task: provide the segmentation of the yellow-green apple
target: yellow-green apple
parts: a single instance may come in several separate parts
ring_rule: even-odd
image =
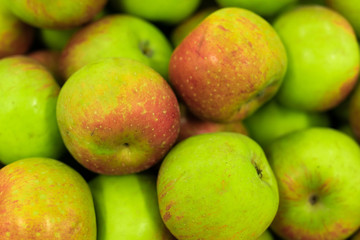
[[[275,94],[281,84],[286,71],[287,61],[286,52],[280,39],[269,23],[259,16],[247,10],[238,8],[223,8],[212,13],[206,18],[180,43],[171,56],[169,67],[169,79],[176,92],[195,115],[202,119],[219,122],[235,121],[245,118]]]
[[[193,136],[177,144],[167,155],[161,165],[158,176],[157,187],[160,212],[165,225],[176,238],[182,240],[196,240],[200,239],[213,240],[236,239],[256,239],[268,228],[276,213],[278,206],[278,190],[276,180],[264,154],[259,145],[247,136],[238,133],[218,132]]]
[[[66,0],[54,0],[50,1],[38,0],[3,0],[12,13],[25,22],[33,26],[40,28],[48,28],[61,29],[79,26],[89,21],[98,13],[102,10],[107,1],[108,0],[84,0],[80,1]]]
[[[289,61],[288,69],[283,83],[276,97],[283,105],[301,110],[316,111],[326,111],[336,106],[345,99],[354,87],[358,79],[359,67],[359,47],[353,29],[346,19],[331,9],[321,6],[310,5],[298,7],[279,16],[275,21],[273,25],[281,38],[287,50]]]
[[[26,24],[22,22],[9,11],[2,1],[0,3],[0,58],[18,54],[22,54],[26,52],[30,47],[33,41],[34,29]]]
[[[358,85],[355,90],[351,97],[349,104],[349,122],[352,130],[356,137],[359,142],[360,140],[360,120],[359,122],[360,116],[360,85]]]
[[[271,227],[278,235],[285,239],[297,239],[320,240],[326,239],[339,240],[345,239],[355,232],[360,226],[360,183],[360,149],[358,145],[353,139],[338,131],[330,128],[311,128],[289,134],[274,141],[266,150],[267,157],[278,183],[280,198],[279,208]]]
[[[295,5],[298,1],[299,0],[277,0],[273,1],[265,0],[216,0],[217,3],[222,7],[235,7],[244,8],[265,17],[270,17],[275,15],[279,12],[287,8],[287,7]]]
[[[1,129],[0,140],[0,162],[7,164],[20,159],[30,157],[44,157],[57,158],[61,156],[65,149],[63,143],[58,127],[56,119],[56,104],[60,88],[58,84],[50,73],[38,62],[28,57],[22,56],[13,56],[0,59],[0,103],[1,107],[0,122]]]
[[[113,7],[113,9],[151,21],[160,22],[167,24],[174,24],[178,23],[187,18],[195,11],[200,4],[201,0],[110,0]]]
[[[330,119],[325,113],[308,112],[284,107],[273,100],[266,104],[259,109],[252,115],[245,120],[244,123],[249,132],[249,136],[259,143],[263,147],[275,140],[275,139],[292,132],[316,126],[326,127],[330,126]]]
[[[105,240],[117,240],[121,239],[132,240],[169,240],[175,239],[166,228],[161,218],[157,201],[156,180],[156,175],[140,173],[120,176],[109,176],[101,175],[90,181],[89,185],[93,196],[97,218],[98,234],[98,239]]]
[[[107,58],[95,63],[86,65],[70,77],[61,89],[57,105],[57,117],[60,130],[66,146],[75,159],[87,168],[95,172],[105,174],[125,174],[139,172],[148,168],[160,161],[175,142],[179,132],[179,124],[180,118],[179,105],[175,95],[166,81],[153,69],[135,60],[123,58]]]
[[[49,240],[62,239],[71,240],[96,240],[96,224],[95,211],[92,196],[89,187],[83,178],[76,171],[59,161],[48,158],[25,158],[3,167],[0,171],[0,239],[5,240],[19,240],[23,239],[30,240],[40,239]]]
[[[360,6],[359,1],[355,0],[326,0],[326,4],[333,9],[338,12],[348,20],[354,29],[357,35],[360,37]]]

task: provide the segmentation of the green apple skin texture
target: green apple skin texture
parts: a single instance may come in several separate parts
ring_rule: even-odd
[[[266,150],[267,157],[277,179],[280,197],[279,209],[271,227],[277,234],[285,239],[312,239],[316,240],[329,239],[344,239],[348,237],[358,229],[360,225],[360,188],[360,178],[358,173],[360,168],[360,149],[356,142],[345,134],[330,128],[312,128],[293,133],[274,141]]]
[[[91,20],[96,14],[102,10],[107,0],[84,0],[80,1],[66,0],[54,0],[50,1],[46,0],[5,0],[6,3],[11,12],[23,21],[33,26],[40,28],[63,29],[79,26]]]
[[[355,35],[351,26],[347,20],[333,10],[320,6],[303,6],[287,12],[278,17],[273,24],[275,29],[281,38],[286,48],[289,60],[287,73],[280,89],[277,95],[279,102],[286,106],[300,110],[317,111],[326,111],[336,106],[346,98],[357,82],[359,70],[359,47]]]
[[[221,132],[197,135],[189,138],[176,145],[168,154],[162,163],[159,171],[157,184],[159,207],[162,218],[170,232],[179,240],[193,240],[202,239],[213,240],[244,239],[256,239],[265,231],[272,221],[276,213],[278,205],[278,192],[276,180],[261,148],[252,140],[244,135],[236,133]],[[257,171],[261,171],[260,176]]]
[[[96,240],[96,225],[95,212],[91,192],[86,182],[76,171],[64,164],[56,160],[47,158],[26,158],[8,165],[0,170],[0,239],[5,240],[13,240],[24,239],[29,240],[42,239],[61,240],[65,239],[70,240]]]
[[[308,128],[317,126],[322,127],[326,127],[330,126],[330,121],[328,117],[324,113],[307,112],[293,109],[282,106],[275,101],[271,101],[263,106],[259,109],[251,116],[244,120],[244,124],[248,130],[250,136],[263,147],[267,145],[276,139],[282,136],[290,133],[296,131]]]
[[[217,3],[222,7],[235,7],[244,8],[254,12],[262,16],[266,16],[267,17],[272,16],[289,6],[295,5],[298,1],[299,0],[277,0],[273,1],[265,0],[216,0]]]
[[[149,168],[163,157],[175,142],[178,135],[180,117],[179,106],[175,95],[168,84],[159,74],[149,67],[135,60],[118,58],[108,58],[84,67],[69,78],[61,89],[57,106],[57,117],[60,130],[66,146],[75,159],[90,170],[103,174],[124,174],[138,172]]]
[[[20,20],[11,14],[2,1],[0,3],[0,58],[1,58],[17,54],[22,54],[26,52],[30,47],[33,41],[34,29],[20,21]]]
[[[174,51],[170,59],[169,78],[172,85],[192,113],[202,119],[218,122],[226,122],[244,119],[275,94],[279,87],[286,72],[287,60],[285,49],[273,28],[263,19],[257,15],[244,9],[234,8],[224,8],[214,12],[205,19],[188,35]]]
[[[178,23],[187,18],[195,11],[200,4],[201,0],[110,0],[115,9],[119,10],[122,12],[142,18],[151,21],[159,22],[163,22],[166,24],[174,24]]]
[[[174,238],[166,228],[159,213],[156,188],[156,177],[148,174],[133,174],[121,176],[107,176],[101,175],[92,180],[89,184],[93,195],[98,225],[98,239],[105,240],[117,240],[121,239],[132,240],[172,240]]]
[[[359,35],[360,37],[360,6],[358,1],[356,0],[326,0],[326,4],[333,9],[338,12],[348,20],[351,24],[355,31],[358,37]]]
[[[98,21],[91,24],[85,27],[74,35],[63,51],[60,63],[61,71],[66,78],[87,64],[92,63],[104,58],[119,57],[130,58],[141,62],[151,67],[167,79],[169,61],[172,51],[171,45],[162,32],[150,23],[138,18],[131,16],[118,14],[107,16]]]
[[[21,56],[11,56],[0,60],[0,77],[1,75],[0,88],[2,93],[0,96],[0,104],[2,107],[0,117],[0,124],[2,127],[0,138],[0,162],[7,164],[22,158],[33,157],[42,157],[59,158],[65,149],[56,121],[56,104],[60,88],[56,81],[52,76],[41,64],[30,58]]]

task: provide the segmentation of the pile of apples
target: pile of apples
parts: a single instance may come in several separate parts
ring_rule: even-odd
[[[0,196],[0,240],[171,240],[205,240],[306,239],[323,240],[360,239],[360,87],[358,83],[360,56],[358,40],[360,36],[360,3],[356,0],[143,0],[1,0],[0,5]]]

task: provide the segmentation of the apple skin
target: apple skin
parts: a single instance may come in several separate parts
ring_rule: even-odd
[[[58,127],[56,119],[56,104],[60,88],[51,74],[38,62],[28,57],[22,56],[11,56],[0,60],[0,74],[1,78],[0,85],[1,92],[0,97],[1,112],[0,117],[0,125],[2,129],[0,136],[0,160],[4,165],[23,158],[32,157],[44,157],[57,158],[61,156],[65,149]]]
[[[264,0],[216,0],[217,3],[222,7],[235,7],[244,8],[265,17],[270,17],[275,15],[279,12],[288,7],[291,6],[295,5],[298,1],[299,0],[278,0],[274,1]]]
[[[336,130],[328,128],[312,128],[292,133],[276,140],[266,149],[267,156],[278,182],[280,198],[279,209],[271,227],[274,232],[284,239],[306,239],[311,240],[334,239],[345,239],[355,232],[360,227],[360,188],[360,177],[358,173],[360,168],[360,148],[354,140],[346,135]]]
[[[359,35],[360,37],[360,6],[358,1],[356,0],[325,0],[327,5],[328,6],[338,12],[348,20],[354,29],[358,37]]]
[[[175,24],[180,22],[188,18],[197,8],[200,4],[201,0],[110,0],[113,7],[113,9],[132,15],[154,22],[162,22],[166,24]]]
[[[177,239],[186,240],[193,240],[204,239],[208,240],[239,239],[256,239],[268,228],[276,213],[278,205],[278,192],[276,180],[260,146],[243,134],[224,132],[197,135],[189,138],[176,145],[167,155],[161,165],[158,176],[157,185],[159,206],[162,219],[169,230]]]
[[[287,60],[286,53],[281,41],[271,26],[263,19],[257,15],[247,10],[238,8],[223,8],[214,12],[207,17],[180,43],[171,56],[169,70],[169,79],[176,92],[185,103],[191,112],[201,119],[219,122],[226,122],[244,119],[274,95],[278,89],[286,72]]]
[[[55,0],[51,1],[35,0],[5,0],[5,3],[14,15],[16,15],[18,18],[32,26],[40,28],[63,29],[79,26],[89,21],[99,12],[103,9],[107,1],[108,0],[84,0],[80,1],[66,0]]]
[[[277,95],[277,98],[281,104],[298,110],[315,111],[326,111],[335,107],[345,99],[354,87],[358,79],[359,67],[359,47],[353,29],[346,19],[331,9],[321,6],[313,6],[298,7],[279,16],[273,24],[284,44],[288,54],[289,61],[287,73],[280,89]]]
[[[34,37],[34,29],[26,24],[22,22],[16,17],[12,14],[9,11],[6,7],[3,2],[0,2],[0,59],[8,56],[25,53],[30,47],[33,41]]]
[[[59,128],[67,148],[76,160],[90,170],[98,173],[116,175],[143,171],[162,159],[175,142],[179,132],[180,115],[179,106],[175,95],[168,84],[159,74],[149,67],[137,61],[123,58],[108,58],[84,67],[71,76],[62,87],[57,104],[57,116]]]
[[[264,147],[276,139],[292,132],[316,126],[323,127],[330,127],[330,120],[328,116],[323,113],[309,112],[297,110],[285,107],[272,100],[264,105],[248,118],[243,121],[249,133],[249,136],[262,146]]]
[[[105,240],[117,240],[121,239],[136,240],[175,240],[163,223],[160,214],[157,200],[156,181],[156,176],[142,173],[140,174],[132,174],[121,176],[110,176],[100,175],[90,181],[89,185],[92,192],[95,205],[98,227],[98,239]]]
[[[76,171],[59,161],[47,158],[26,158],[3,167],[0,171],[0,239],[5,240],[16,240],[21,239],[32,240],[39,239],[96,240],[96,226],[95,211],[90,190],[86,182]]]
[[[136,17],[119,14],[106,16],[98,21],[91,24],[78,31],[70,40],[70,41],[63,51],[60,63],[60,68],[66,80],[72,74],[87,64],[95,62],[103,58],[118,57],[130,58],[141,62],[151,67],[158,72],[166,79],[168,72],[168,65],[172,51],[172,47],[162,32],[152,24]]]

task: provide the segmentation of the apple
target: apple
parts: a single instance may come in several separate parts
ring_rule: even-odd
[[[248,116],[264,103],[274,96],[280,86],[286,71],[287,61],[286,53],[281,41],[270,24],[256,14],[244,9],[236,8],[223,8],[212,13],[206,18],[180,43],[171,56],[169,70],[169,78],[172,85],[179,96],[185,103],[191,112],[201,119],[219,122],[227,122],[241,120]]]
[[[358,1],[356,0],[326,0],[326,4],[333,9],[338,12],[343,16],[350,22],[356,33],[360,38],[360,6]]]
[[[273,100],[267,103],[259,109],[251,116],[244,120],[244,123],[249,132],[249,136],[264,147],[276,139],[292,132],[316,126],[326,127],[330,127],[330,119],[325,113],[308,112],[284,107]]]
[[[11,11],[15,15],[23,21],[31,25],[39,28],[43,28],[64,29],[79,26],[89,21],[99,12],[103,9],[107,1],[108,0],[84,0],[80,1],[66,0],[45,1],[41,0],[4,0],[6,5]]]
[[[87,65],[72,75],[62,87],[57,104],[57,120],[65,145],[75,159],[89,170],[103,174],[114,175],[134,173],[147,169],[162,159],[175,142],[179,132],[179,124],[180,118],[179,105],[175,95],[166,81],[153,69],[135,60],[123,58],[107,58],[92,64]]]
[[[272,235],[269,230],[267,230],[261,235],[260,236],[257,240],[272,240],[274,239]]]
[[[22,54],[27,52],[33,42],[34,34],[34,29],[21,21],[11,13],[9,11],[2,1],[0,3],[0,59],[9,56],[18,54]]]
[[[116,57],[122,57],[129,58],[140,61],[145,64],[151,67],[166,78],[168,70],[168,64],[172,52],[172,48],[169,42],[161,31],[152,24],[139,18],[127,15],[117,14],[109,15],[85,27],[76,33],[62,52],[62,56],[60,62],[60,67],[64,77],[67,79],[75,72],[87,64],[95,62],[103,58]]]
[[[281,38],[287,50],[289,61],[288,70],[283,83],[277,95],[277,98],[281,104],[295,109],[311,111],[326,111],[335,107],[345,99],[354,87],[358,79],[359,67],[359,47],[355,35],[351,26],[346,19],[334,11],[325,7],[312,5],[313,6],[306,6],[298,7],[279,16],[275,21],[273,25]]]
[[[284,239],[340,239],[345,239],[355,232],[360,226],[360,183],[360,147],[353,139],[338,131],[330,128],[311,128],[292,133],[276,140],[266,148],[266,154],[279,186],[280,202],[278,211],[271,227],[274,232]]]
[[[248,137],[239,133],[217,132],[193,136],[177,144],[167,155],[161,165],[158,176],[157,183],[158,198],[160,211],[163,221],[172,234],[178,239],[185,240],[193,240],[204,239],[208,240],[237,239],[256,239],[268,228],[276,213],[278,206],[278,190],[276,180],[262,150],[259,145]]]
[[[59,161],[47,158],[25,158],[3,167],[0,171],[0,240],[41,239],[96,240],[96,222],[93,201],[89,187],[83,178],[76,171]]]
[[[168,24],[174,24],[178,23],[187,18],[195,11],[200,4],[201,0],[110,0],[114,9],[125,13],[145,19],[150,21],[161,22]]]
[[[79,29],[80,28],[72,28],[70,29],[61,30],[53,29],[40,29],[39,32],[39,37],[46,48],[53,50],[62,51],[65,47],[71,38]]]
[[[265,17],[270,17],[275,15],[285,9],[296,4],[297,4],[298,0],[277,0],[273,1],[265,0],[216,0],[217,3],[222,7],[235,7],[244,8]]]
[[[42,157],[57,158],[61,156],[65,149],[58,127],[56,117],[56,104],[60,88],[51,74],[38,62],[28,57],[22,56],[11,56],[0,60],[0,92],[0,103],[1,107],[0,122],[1,129],[0,140],[0,162],[7,164],[20,159],[30,157]]]
[[[161,218],[157,201],[156,180],[156,176],[148,174],[143,173],[139,174],[132,174],[121,176],[109,176],[101,175],[91,180],[89,184],[94,200],[98,226],[98,239],[105,240],[117,240],[121,239],[136,240],[169,240],[175,239],[166,228]]]

